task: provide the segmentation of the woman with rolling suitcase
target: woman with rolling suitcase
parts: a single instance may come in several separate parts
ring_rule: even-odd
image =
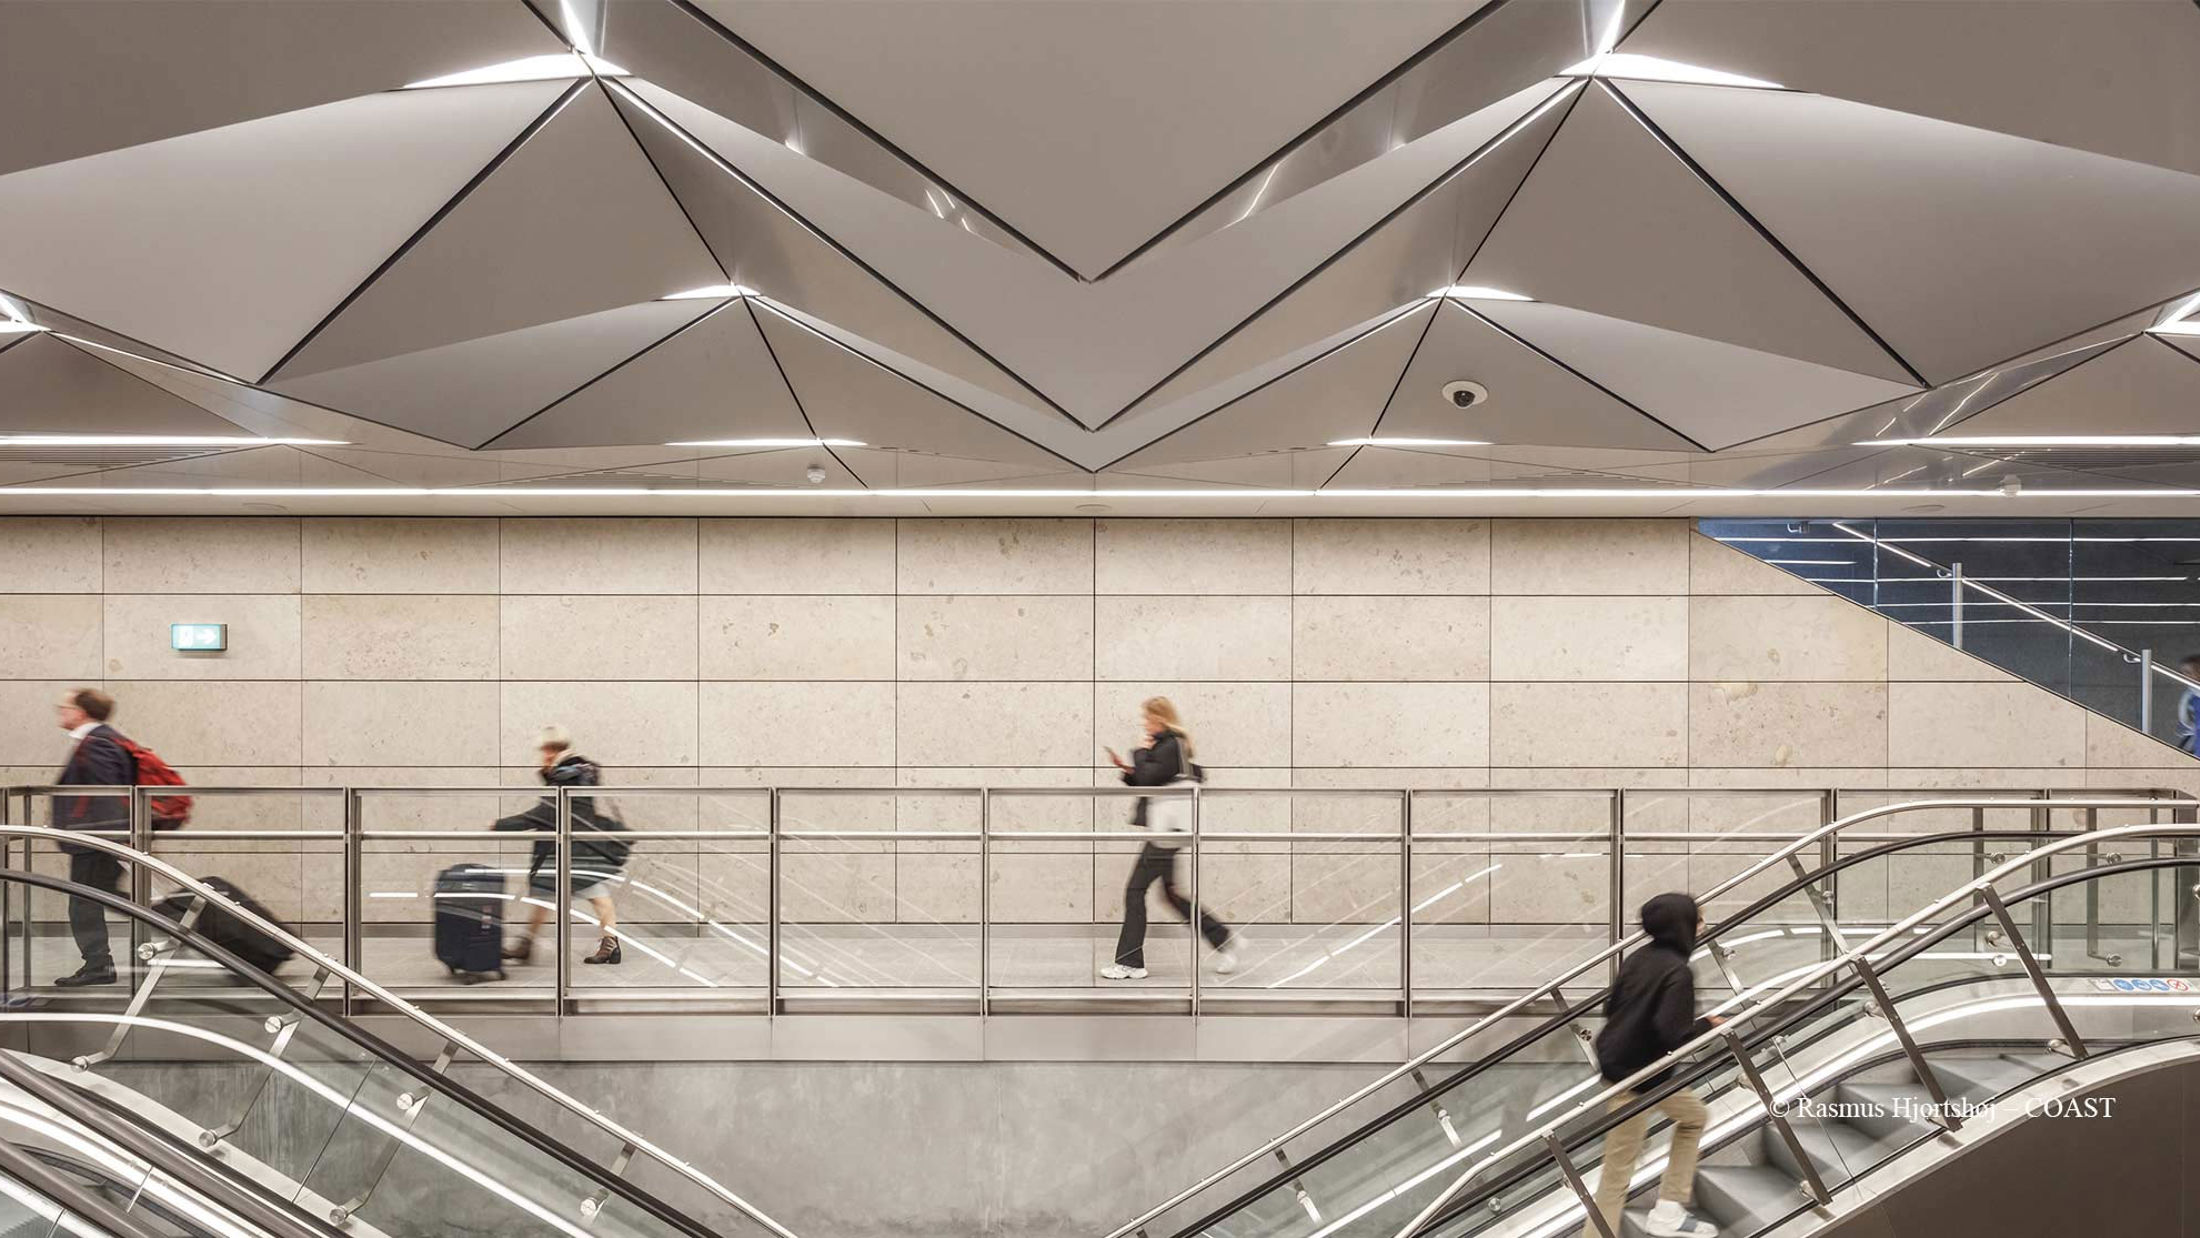
[[[605,836],[626,829],[615,812],[601,811],[594,797],[574,797],[570,800],[572,845],[570,898],[589,902],[603,933],[596,952],[581,961],[588,964],[620,964],[623,956],[616,927],[616,911],[609,889],[628,859],[629,845]],[[556,845],[554,839],[535,842],[529,873],[529,915],[524,934],[503,951],[503,959],[522,964],[530,962],[535,938],[563,901],[556,889]],[[571,737],[562,726],[545,726],[537,737],[541,781],[550,786],[599,787],[602,773],[596,764],[573,751]],[[492,829],[556,832],[556,809],[554,799],[546,797],[525,812],[497,820]]]

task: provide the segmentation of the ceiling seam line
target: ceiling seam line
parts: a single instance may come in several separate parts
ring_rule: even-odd
[[[1405,200],[1276,295],[1252,311],[1246,317],[1125,404],[1123,408],[1089,429],[1097,433],[1137,408],[1145,400],[1239,334],[1244,329],[1352,253],[1368,239],[1500,147],[1506,141],[1543,117],[1561,96],[1572,90],[1579,97],[1575,84],[1562,85],[1546,99]],[[1563,124],[1553,125],[1553,136]]]
[[[1502,223],[1552,147],[1587,90],[1576,90],[1574,97],[1566,106],[1566,112],[1553,127],[1551,136],[1530,162],[1528,167],[1503,204],[1492,216],[1489,224],[1459,267],[1451,282],[1455,285],[1459,284],[1488,241]]]
[[[491,449],[496,442],[609,377],[688,331],[699,326],[728,307],[723,304],[699,314],[646,344],[606,369],[586,379],[572,389],[556,397],[469,450]]]
[[[1226,401],[1214,408],[1130,450],[1101,466],[1099,470],[1112,469],[1124,461],[1220,414],[1267,389],[1352,346],[1369,338],[1420,309],[1419,303],[1402,308],[1384,317],[1373,326],[1287,370]]]
[[[1635,102],[1607,80],[1599,79],[1598,84],[1640,125],[1720,199],[1876,345],[1890,359],[1900,366],[1918,388],[1930,390],[1934,385],[1840,295],[1749,210],[1697,160],[1658,125]]]
[[[1511,0],[1493,0],[1458,22],[1370,84],[1274,150],[1092,278],[1092,282],[1102,281],[1134,262],[1246,184],[1267,167],[1291,155],[1314,140],[1319,133],[1420,66],[1488,16],[1504,8]]]
[[[1459,308],[1484,324],[1597,390],[1656,425],[1706,454],[1716,454],[1716,450],[1649,412],[1630,400],[1489,317],[1461,303]]]
[[[252,384],[264,385],[296,358],[364,294],[407,255],[528,142],[566,108],[587,87],[587,81],[574,81],[466,182],[381,263]]]
[[[1953,426],[1963,424],[2013,399],[2049,382],[2060,380],[2136,343],[2140,337],[2136,336],[2113,343],[2063,370],[2010,393],[1965,415],[1960,421],[1936,425],[1929,435],[1937,435]]]
[[[1445,307],[1440,298],[1424,324],[1422,330],[1376,416],[1374,424],[1367,432],[1371,438],[1386,417],[1414,362],[1433,329],[1434,323]],[[1314,489],[1318,491],[1332,484],[1368,445],[1364,443],[1352,448],[1345,457]]]
[[[863,259],[739,169],[733,163],[622,83],[612,82],[608,87],[642,110],[652,120],[684,142],[725,175],[753,193],[920,314],[1039,401],[1044,410],[1051,411],[1082,431],[1087,427],[1023,377]]]
[[[1053,267],[1077,282],[1088,282],[1082,274],[979,201],[884,136],[745,39],[687,0],[668,0],[707,29],[756,61],[767,71],[812,100],[924,178],[944,188],[952,189],[960,200]]]
[[[256,444],[209,451],[194,451],[183,455],[160,459],[113,465],[6,483],[1,488],[31,488],[52,482],[129,470],[264,450],[280,445],[274,444]]]
[[[877,368],[949,404],[975,418],[1078,470],[1090,473],[1094,471],[1002,423],[870,355],[773,308],[767,298],[757,298],[765,301],[765,308],[772,311],[776,317]],[[759,322],[759,334],[763,333]]]
[[[309,448],[293,446],[292,450],[336,467],[348,469],[385,482],[394,487],[401,487],[407,484],[382,473],[343,461],[332,459],[325,455]]]
[[[822,439],[790,377],[786,372],[748,297],[744,296],[738,300],[748,315],[752,328],[763,345],[782,383],[804,424],[813,437]],[[828,444],[822,448],[852,477],[866,490],[874,488]]]
[[[619,107],[600,77],[596,78],[597,85],[639,152],[655,174],[664,190],[686,220],[697,242],[710,257],[727,283],[733,283],[732,273],[703,234],[687,205],[672,188],[668,179],[648,148],[641,140],[625,110]]]

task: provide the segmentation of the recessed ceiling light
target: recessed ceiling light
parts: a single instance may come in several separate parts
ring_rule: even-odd
[[[2159,487],[2104,489],[2031,489],[2013,497],[1998,489],[1776,489],[1664,486],[1614,488],[1410,487],[1383,489],[1272,489],[1230,488],[1174,489],[1015,489],[966,486],[879,489],[734,487],[698,488],[476,486],[470,487],[67,487],[24,485],[0,487],[0,499],[34,497],[382,498],[444,498],[558,497],[563,498],[783,498],[806,497],[904,499],[1090,499],[1097,495],[1111,501],[1150,499],[1245,500],[1312,499],[1605,500],[1672,503],[1750,498],[1821,499],[1971,498],[1976,499],[2200,498],[2200,489]],[[1930,503],[1903,510],[1941,510],[1942,504]]]
[[[143,447],[247,447],[276,445],[297,446],[331,446],[348,445],[345,441],[302,438],[270,438],[255,436],[194,436],[103,434],[0,434],[0,447],[128,446]]]
[[[1327,445],[1333,447],[1438,447],[1491,445],[1487,441],[1438,438],[1382,437],[1371,437],[1351,438],[1331,441]]]
[[[2200,446],[2200,436],[2156,435],[2036,435],[2030,436],[1934,436],[1920,438],[1867,440],[1853,444],[1859,446],[1910,446],[1992,448],[2079,447],[2169,447]]]
[[[2200,294],[2196,294],[2166,312],[2157,324],[2149,328],[2150,332],[2162,334],[2200,335]]]
[[[1497,301],[1530,302],[1534,298],[1506,290],[1480,286],[1455,285],[1433,291],[1428,296],[1432,299],[1449,298],[1461,300],[1490,300]]]
[[[530,57],[406,84],[402,89],[419,89],[583,78],[591,76],[622,77],[630,75],[622,68],[587,53],[567,53]]]
[[[811,447],[866,447],[867,443],[856,440],[829,438],[751,438],[743,439],[701,440],[673,442],[663,445],[671,447],[727,448],[788,448]]]
[[[1607,52],[1584,61],[1562,72],[1561,77],[1600,77],[1738,87],[1780,89],[1777,83],[1654,57],[1627,53]]]
[[[735,284],[720,284],[700,287],[666,295],[659,300],[713,299],[724,299],[757,295],[753,288]]]
[[[2150,329],[2150,333],[2161,334],[2200,336],[2200,319],[2187,319],[2166,323]]]

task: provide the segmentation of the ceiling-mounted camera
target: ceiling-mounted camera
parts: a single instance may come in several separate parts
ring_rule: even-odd
[[[1442,389],[1443,396],[1453,405],[1462,409],[1474,407],[1488,401],[1489,393],[1487,388],[1476,382],[1464,380],[1457,380],[1445,384]]]
[[[805,478],[809,483],[814,485],[824,483],[827,479],[827,471],[820,465],[812,464],[805,471]]]

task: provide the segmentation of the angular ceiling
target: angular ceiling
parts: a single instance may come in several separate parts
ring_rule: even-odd
[[[0,434],[236,435],[329,440],[155,459],[6,452],[0,486],[181,477],[260,485],[671,487],[1370,489],[1446,486],[1874,486],[2076,476],[2184,487],[2200,461],[1872,444],[1927,435],[2200,434],[2200,34],[2192,0],[1867,0],[1792,6],[1749,0],[845,0],[316,0],[120,0],[10,6],[0,47],[0,220]],[[1442,394],[1456,380],[1482,384],[1487,402],[1462,410]]]

